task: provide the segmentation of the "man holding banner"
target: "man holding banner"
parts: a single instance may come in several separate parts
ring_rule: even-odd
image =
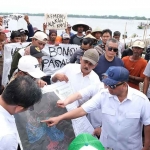
[[[39,47],[40,50],[42,50],[47,42],[47,38],[48,38],[46,34],[44,32],[40,31],[39,31],[37,32],[36,32],[32,38],[32,42],[30,46],[33,45],[31,46],[35,46]],[[30,49],[26,47],[27,48],[23,48],[18,51],[15,53],[12,61],[11,68],[9,75],[9,79],[10,79],[13,73],[17,68],[19,59],[23,56],[26,55],[30,55]]]

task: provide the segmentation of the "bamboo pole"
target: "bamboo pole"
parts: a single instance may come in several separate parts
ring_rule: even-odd
[[[126,45],[125,41],[125,37],[126,33],[127,21],[125,25],[124,36],[124,45]]]

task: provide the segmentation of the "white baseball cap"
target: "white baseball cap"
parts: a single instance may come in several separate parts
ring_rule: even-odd
[[[69,34],[65,33],[62,35],[62,39],[70,39],[70,38]]]
[[[144,42],[140,40],[136,40],[136,42],[135,40],[132,46],[133,47],[138,47],[144,49],[145,47],[145,46]]]
[[[38,60],[34,57],[30,55],[25,55],[27,56],[22,56],[19,60],[18,65],[18,69],[24,72],[26,72],[30,75],[35,78],[40,78],[44,76],[46,76],[46,74],[42,71],[40,69]]]
[[[48,36],[43,32],[41,31],[37,31],[34,35],[34,36],[30,38],[34,38],[42,42],[47,43]]]

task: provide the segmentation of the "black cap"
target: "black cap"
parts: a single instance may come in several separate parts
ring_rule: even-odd
[[[11,34],[10,38],[13,39],[16,37],[21,37],[21,35],[19,31],[12,31]]]
[[[29,32],[28,31],[23,29],[19,29],[18,31],[19,31],[21,35],[24,34],[28,36]]]
[[[43,55],[44,57],[44,55],[39,48],[40,47],[34,46],[30,46],[30,55],[37,58],[41,58]]]

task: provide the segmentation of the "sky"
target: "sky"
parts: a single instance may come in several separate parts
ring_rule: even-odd
[[[90,15],[109,15],[128,16],[144,16],[148,18],[150,18],[150,6],[149,8],[150,1],[148,0],[0,0],[1,4],[0,12],[25,13],[64,13],[71,14]]]

